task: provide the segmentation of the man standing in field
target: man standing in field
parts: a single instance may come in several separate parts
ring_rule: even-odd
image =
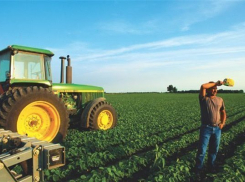
[[[203,168],[204,159],[207,148],[209,145],[208,156],[208,169],[211,173],[215,171],[214,165],[218,151],[221,135],[221,129],[224,127],[226,119],[226,115],[224,103],[222,98],[216,96],[217,92],[217,86],[223,85],[222,81],[211,82],[201,85],[199,96],[199,100],[201,112],[201,122],[199,142],[198,150],[196,158],[196,167],[197,173],[201,172]]]

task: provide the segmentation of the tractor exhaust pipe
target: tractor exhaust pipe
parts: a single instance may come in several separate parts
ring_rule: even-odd
[[[59,57],[60,60],[61,58],[61,72],[60,83],[64,83],[64,70],[66,57],[61,57],[63,56]]]
[[[67,55],[67,61],[68,65],[66,67],[66,83],[72,83],[72,70],[70,57],[71,56]]]

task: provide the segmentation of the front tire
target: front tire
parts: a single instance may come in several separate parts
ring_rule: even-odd
[[[69,126],[69,122],[68,113],[64,105],[60,99],[49,90],[45,88],[34,86],[35,87],[18,88],[7,93],[3,95],[3,102],[0,108],[0,113],[1,123],[3,123],[4,128],[20,134],[29,136],[30,137],[34,137],[40,140],[44,140],[50,142],[59,142],[65,138]]]
[[[112,128],[116,126],[117,122],[117,114],[115,110],[105,99],[101,97],[94,100],[89,103],[88,104],[85,108],[82,114],[81,119],[81,126],[84,128],[88,128],[91,130],[107,130]]]
[[[103,102],[99,102],[93,109],[89,117],[89,125],[90,129],[95,130],[107,130],[112,128],[116,126],[117,122],[117,117],[115,109],[107,102],[105,101],[101,101]]]

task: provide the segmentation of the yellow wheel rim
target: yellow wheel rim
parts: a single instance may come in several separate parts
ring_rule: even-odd
[[[99,129],[106,130],[111,128],[113,124],[113,114],[108,110],[104,110],[100,112],[98,116],[97,121]]]
[[[26,135],[30,137],[34,137],[40,140],[44,140],[50,142],[54,139],[58,132],[60,127],[60,117],[58,112],[55,107],[51,104],[47,102],[43,101],[36,101],[26,106],[21,112],[18,118],[17,125],[17,132],[20,134]]]

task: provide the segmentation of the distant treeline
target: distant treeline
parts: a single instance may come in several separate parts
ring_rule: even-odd
[[[110,93],[104,92],[107,94],[143,94],[150,93],[148,94],[152,93],[156,94],[165,93],[163,92],[120,92]]]
[[[218,93],[244,93],[244,91],[242,90],[226,90],[220,89],[219,88]],[[176,93],[199,93],[199,90],[181,90],[183,91],[179,91]]]
[[[168,92],[122,92],[114,93],[110,93],[104,92],[107,94],[140,94],[153,93],[157,94],[164,93],[170,93]],[[242,90],[226,90],[220,89],[219,88],[218,93],[244,93],[244,91]],[[175,93],[199,93],[199,90],[183,90],[182,91],[178,91]]]

